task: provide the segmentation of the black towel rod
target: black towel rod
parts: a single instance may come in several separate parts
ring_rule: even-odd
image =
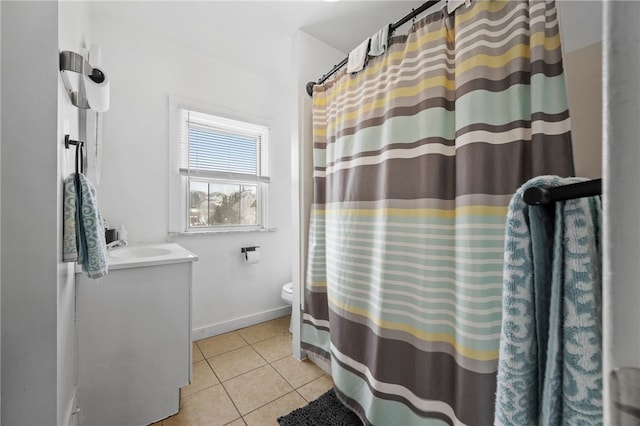
[[[66,150],[67,149],[69,149],[69,145],[70,145],[79,146],[77,145],[83,146],[84,144],[84,142],[83,141],[75,140],[70,139],[70,137],[69,135],[65,135],[65,139],[64,141]]]
[[[585,181],[562,186],[545,188],[543,187],[536,187],[528,188],[524,193],[523,198],[526,204],[531,205],[542,205],[549,204],[553,202],[600,195],[602,194],[602,179],[595,179],[593,180]]]
[[[389,39],[395,30],[407,22],[441,1],[442,0],[431,0],[424,3],[416,9],[412,9],[412,11],[395,23],[389,25]],[[313,86],[316,84],[322,84],[330,77],[346,65],[348,61],[348,57],[347,57],[320,78],[319,78],[317,82],[308,82],[306,86],[306,90],[309,96],[312,96],[313,92]]]
[[[66,150],[69,149],[69,146],[72,145],[76,146],[75,163],[76,177],[80,173],[84,174],[84,141],[76,140],[72,140],[67,133],[64,140]],[[79,188],[79,182],[76,182],[76,184]]]

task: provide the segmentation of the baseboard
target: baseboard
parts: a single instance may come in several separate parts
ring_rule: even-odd
[[[219,323],[213,324],[195,329],[192,330],[192,338],[194,341],[217,335],[236,330],[263,322],[278,318],[287,315],[291,314],[291,306],[287,305],[282,307],[242,317]]]

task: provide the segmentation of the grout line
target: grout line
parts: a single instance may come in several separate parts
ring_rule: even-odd
[[[307,402],[307,404],[311,401],[307,401],[307,400],[299,391],[298,393],[298,389],[301,389],[299,388],[294,391],[301,397],[303,401]]]
[[[294,392],[301,397],[303,401],[308,402],[286,378],[280,374],[273,364],[292,355],[288,354],[272,361],[267,360],[253,345],[284,335],[292,336],[287,330],[283,329],[278,329],[276,334],[250,344],[237,330],[228,333],[237,333],[246,345],[223,352],[207,358],[198,343],[206,338],[194,342],[204,359],[195,362],[206,361],[208,366],[218,381],[216,384],[189,394],[193,395],[203,390],[208,389],[219,384],[231,402],[242,420],[247,425],[244,417]],[[240,411],[236,403],[231,396],[226,388],[225,383],[238,377],[253,372],[268,365],[279,376],[284,380],[291,389],[291,391],[284,394],[243,415]],[[246,346],[250,347],[265,363],[265,364],[227,379],[223,382],[217,374],[209,361],[212,358],[237,350],[245,348]],[[311,382],[308,382],[300,386],[303,386]],[[236,419],[231,422],[238,420]]]
[[[235,376],[227,379],[222,382],[222,381],[219,383],[224,383],[229,382],[229,381],[241,376],[257,370],[264,367],[269,365],[270,364],[265,364],[242,373]]]
[[[229,399],[232,403],[237,412],[241,419],[243,416],[232,397],[231,396],[222,382],[220,384],[222,387],[225,393]],[[236,418],[234,421],[237,420]],[[243,421],[244,423],[244,418]]]
[[[264,404],[261,406],[247,413],[242,416],[244,422],[244,417],[249,415],[263,408],[268,405],[285,397],[293,393],[297,393],[295,389],[292,391],[280,396],[273,400]],[[307,400],[303,398],[302,398],[305,402]]]
[[[209,362],[207,358],[204,359],[204,360],[207,364],[209,367],[211,371],[214,375],[218,381],[219,384],[222,384],[222,381],[218,375],[215,371],[211,364]]]
[[[208,357],[203,354],[203,358],[205,358],[206,359],[215,357],[226,354],[230,352],[244,348],[251,345],[246,344],[246,345],[241,346],[236,348],[224,351]]]
[[[278,369],[273,366],[272,367],[280,377],[284,380],[295,392],[297,388],[286,379],[278,370]],[[285,357],[273,362],[276,362],[282,359],[287,358]]]
[[[254,347],[248,346],[251,347],[257,354],[265,363],[265,364],[259,366],[236,375],[236,376],[231,377],[224,380],[224,382],[228,382],[228,381],[243,375],[250,372],[254,371],[267,365],[271,365],[260,353],[253,348]],[[214,369],[208,360],[215,357],[211,357],[209,358],[205,358],[211,369],[214,373],[218,379],[220,383],[224,383],[223,382],[217,374],[216,374]],[[226,353],[233,352],[231,351],[230,351]],[[218,355],[214,356],[217,357]],[[238,348],[241,349],[243,348]]]
[[[271,364],[256,348],[252,345],[249,346],[266,362],[269,366]]]
[[[243,336],[239,332],[239,330],[235,330],[234,332],[238,334],[241,338],[247,345],[251,346],[251,343]]]
[[[269,401],[262,405],[247,413],[241,415],[243,418],[251,413],[264,407],[276,401],[293,392],[296,392],[296,389],[269,363],[250,371],[243,373],[237,377],[267,366],[271,367],[291,388],[292,390],[274,399]],[[235,403],[231,397],[228,393],[224,384],[225,383],[233,379],[230,379],[224,382],[221,382],[225,391],[229,397],[232,401],[238,412],[240,412]],[[306,401],[305,397],[302,399]]]

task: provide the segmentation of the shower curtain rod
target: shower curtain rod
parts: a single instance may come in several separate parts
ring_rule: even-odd
[[[529,188],[524,192],[523,197],[526,204],[531,205],[543,205],[558,201],[562,201],[579,198],[601,195],[602,191],[602,179],[596,179],[562,186],[548,188],[536,187]]]
[[[412,11],[394,24],[390,24],[389,33],[390,38],[395,30],[407,22],[438,3],[443,0],[431,0],[424,3],[416,9],[412,9]],[[333,67],[329,72],[325,74],[316,82],[308,82],[306,86],[307,93],[312,97],[313,91],[313,86],[316,84],[322,84],[330,77],[346,65],[348,60],[348,56],[338,64]]]

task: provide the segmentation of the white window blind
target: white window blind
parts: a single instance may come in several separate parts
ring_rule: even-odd
[[[259,148],[260,142],[259,138],[230,134],[217,129],[201,128],[194,126],[189,126],[189,168],[204,171],[228,172],[258,175],[258,163],[256,154]]]
[[[183,138],[181,174],[195,177],[221,179],[252,182],[269,182],[266,170],[266,152],[268,128],[266,127],[210,115],[188,110],[182,110],[184,127],[182,131]]]

